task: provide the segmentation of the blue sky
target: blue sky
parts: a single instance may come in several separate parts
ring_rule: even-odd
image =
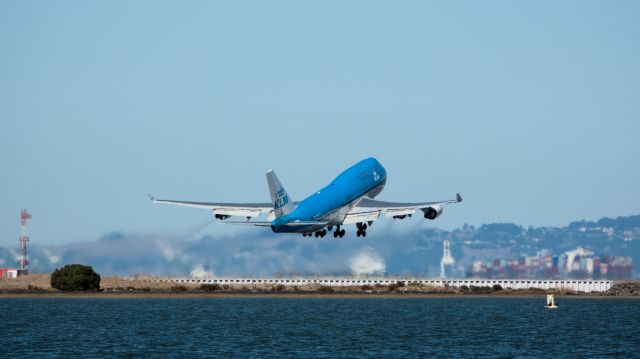
[[[20,208],[27,207],[34,215],[30,232],[34,242],[52,243],[92,240],[114,230],[144,233],[182,232],[209,221],[208,211],[150,205],[145,193],[167,198],[220,201],[268,201],[264,171],[273,167],[293,198],[303,199],[354,162],[375,155],[387,169],[390,178],[380,199],[403,201],[450,199],[458,190],[466,198],[462,205],[451,207],[432,225],[450,229],[465,223],[512,222],[524,225],[563,225],[570,221],[639,213],[640,184],[640,4],[634,1],[438,2],[195,2],[129,1],[93,2],[3,2],[0,8],[0,246],[17,246]],[[209,234],[239,230],[216,225],[204,229]]]

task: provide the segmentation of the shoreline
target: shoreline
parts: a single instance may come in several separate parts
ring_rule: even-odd
[[[171,281],[151,281],[145,278],[135,279],[112,277],[103,277],[100,284],[101,290],[96,292],[64,292],[51,288],[49,274],[36,274],[9,280],[0,280],[0,298],[213,298],[384,298],[454,298],[473,297],[502,298],[543,298],[548,292],[563,298],[640,298],[640,280],[615,283],[606,291],[577,291],[565,289],[519,288],[503,288],[499,286],[485,287],[444,287],[413,283],[406,284],[398,282],[385,284],[344,286],[338,285],[309,284],[301,286],[264,283],[254,284],[179,283]]]
[[[216,298],[221,299],[225,298],[282,299],[362,299],[366,298],[377,299],[412,299],[445,298],[545,298],[547,293],[484,293],[472,294],[450,293],[317,293],[313,292],[305,293],[292,293],[288,292],[280,293],[224,292],[50,292],[46,291],[38,292],[5,291],[0,293],[0,299],[63,299],[67,298],[84,299],[195,299]],[[565,299],[569,298],[584,299],[640,299],[638,296],[613,295],[602,295],[589,293],[579,294],[573,294],[555,293],[555,297]]]

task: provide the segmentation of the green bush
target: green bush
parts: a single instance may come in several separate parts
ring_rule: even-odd
[[[491,287],[483,286],[473,286],[473,285],[469,287],[469,291],[471,292],[478,293],[487,293],[491,292],[492,288]]]
[[[200,287],[200,289],[207,292],[212,291],[220,290],[220,288],[221,288],[219,284],[202,284]]]
[[[400,288],[405,287],[405,283],[402,281],[397,281],[397,282],[389,284],[388,286],[388,290],[391,292],[398,290]]]
[[[35,286],[31,284],[28,284],[27,289],[27,290],[32,291],[43,291],[43,289],[39,287]]]
[[[322,285],[318,288],[318,292],[325,293],[332,293],[336,290],[330,286]]]
[[[55,270],[52,274],[50,282],[51,287],[63,291],[98,291],[100,287],[101,276],[95,272],[92,267],[79,264],[71,264]]]
[[[499,284],[494,284],[493,286],[493,290],[495,291],[499,291],[503,290],[502,286]]]

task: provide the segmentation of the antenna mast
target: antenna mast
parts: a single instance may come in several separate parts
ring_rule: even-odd
[[[18,275],[27,275],[28,273],[27,245],[29,238],[27,234],[27,220],[31,219],[32,215],[25,209],[21,209],[21,234],[19,238],[20,245],[21,251],[21,255],[18,260],[20,267]]]

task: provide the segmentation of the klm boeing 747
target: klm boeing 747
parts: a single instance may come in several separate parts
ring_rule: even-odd
[[[458,192],[455,199],[435,202],[403,203],[378,201],[373,199],[384,189],[387,177],[386,169],[374,158],[368,158],[357,163],[340,174],[331,183],[300,202],[293,202],[272,169],[266,175],[272,203],[218,203],[166,200],[150,197],[154,203],[160,203],[208,209],[212,211],[215,218],[223,223],[270,227],[275,233],[300,233],[304,236],[324,237],[327,233],[333,231],[334,238],[344,237],[345,233],[344,224],[355,224],[357,228],[357,236],[365,237],[367,229],[382,213],[395,219],[411,217],[418,209],[423,213],[425,218],[432,220],[441,215],[445,204],[462,202],[462,198]],[[268,213],[267,221],[251,221],[251,219],[264,213]],[[247,221],[236,221],[226,220],[233,216],[246,217]]]

